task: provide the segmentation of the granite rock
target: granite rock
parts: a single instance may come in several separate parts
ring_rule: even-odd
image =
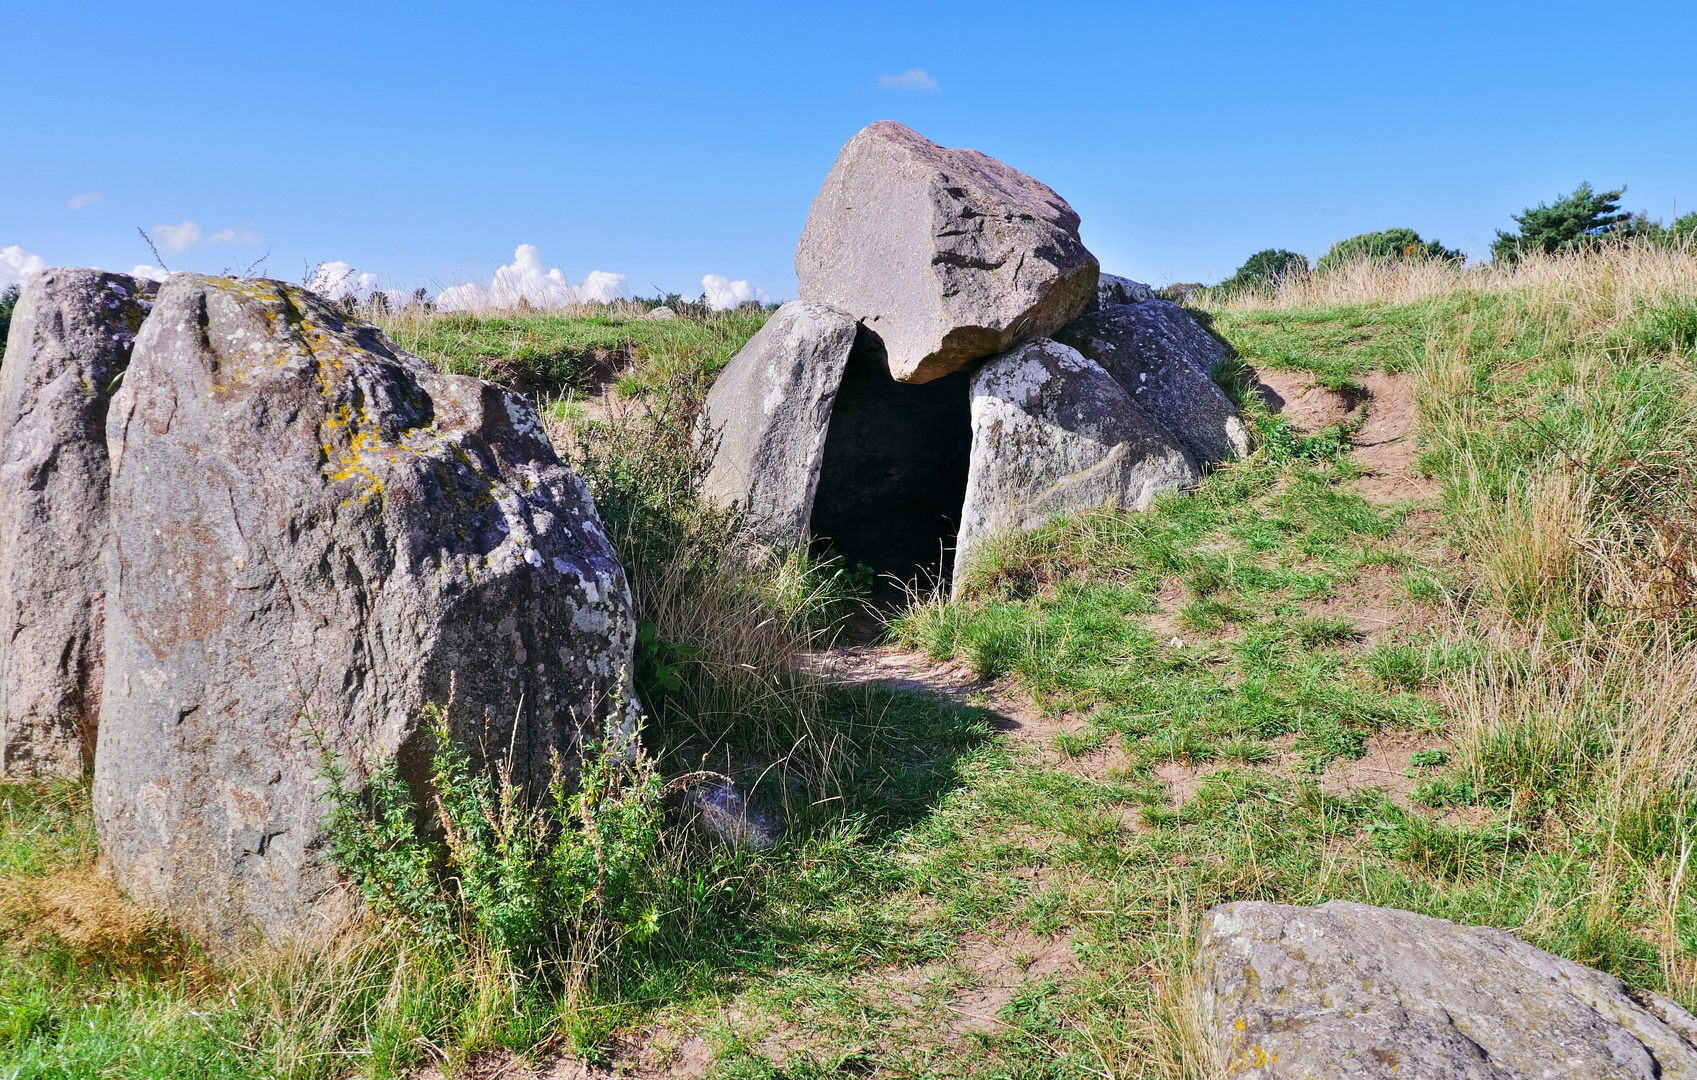
[[[881,336],[896,381],[922,383],[953,373],[970,362],[1054,332],[1081,313],[1096,295],[1098,263],[1078,238],[1079,215],[1048,186],[978,151],[943,148],[897,122],[879,121],[861,130],[845,145],[814,202],[796,252],[801,298],[841,307]]]
[[[125,275],[82,269],[50,269],[31,278],[18,299],[0,378],[0,500],[7,508],[0,529],[0,775],[77,777],[94,761],[103,670],[104,568],[101,555],[108,536],[108,474],[106,420],[110,397],[129,363],[134,342],[157,286]]]
[[[526,399],[480,379],[443,375],[312,293],[280,282],[176,275],[161,289],[109,414],[112,542],[107,551],[106,665],[93,801],[103,860],[127,892],[209,946],[313,936],[347,910],[326,851],[323,763],[329,751],[361,778],[391,759],[417,796],[428,794],[428,739],[419,714],[457,683],[449,730],[457,744],[534,795],[589,737],[616,746],[633,732],[636,706],[629,681],[633,632],[630,590],[583,482],[560,462]]]

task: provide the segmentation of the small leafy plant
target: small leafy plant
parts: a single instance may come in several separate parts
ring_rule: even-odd
[[[654,869],[663,818],[662,784],[634,734],[584,744],[575,777],[556,752],[549,789],[539,798],[515,785],[505,762],[476,762],[453,742],[448,727],[449,705],[427,705],[423,716],[433,741],[429,804],[420,806],[390,758],[362,785],[355,783],[347,766],[327,750],[321,776],[329,783],[331,857],[380,920],[398,923],[439,949],[488,957],[517,974],[593,977],[597,964],[627,939],[641,940],[654,932],[659,920]]]

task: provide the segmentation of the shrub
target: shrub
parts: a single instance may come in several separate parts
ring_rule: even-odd
[[[1493,258],[1510,262],[1517,262],[1524,253],[1534,251],[1549,253],[1592,245],[1605,236],[1631,236],[1635,231],[1633,214],[1620,211],[1619,201],[1626,188],[1594,193],[1588,182],[1582,182],[1573,192],[1548,205],[1541,203],[1512,217],[1521,226],[1518,233],[1498,232],[1492,248]]]
[[[1232,277],[1220,283],[1216,288],[1231,293],[1251,291],[1271,291],[1287,278],[1301,278],[1309,275],[1310,267],[1305,256],[1283,249],[1265,249],[1251,255]]]
[[[1438,240],[1426,241],[1414,230],[1406,228],[1396,228],[1377,232],[1364,233],[1336,242],[1315,265],[1316,272],[1328,271],[1354,262],[1365,261],[1398,261],[1430,258],[1452,260],[1462,260],[1466,256],[1459,250],[1446,249]]]
[[[430,766],[433,805],[421,813],[391,758],[363,784],[355,783],[346,765],[327,753],[321,774],[329,785],[331,857],[379,919],[399,923],[437,950],[492,959],[507,972],[593,978],[601,961],[627,939],[642,940],[658,922],[654,868],[662,818],[660,780],[638,744],[584,745],[574,784],[558,755],[554,761],[554,781],[543,798],[528,795],[512,784],[504,762],[476,761],[453,744],[448,727],[449,704],[427,707],[424,717],[435,743]]]

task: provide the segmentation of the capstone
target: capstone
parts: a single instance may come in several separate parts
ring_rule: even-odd
[[[972,361],[1054,332],[1077,316],[1096,295],[1098,263],[1078,238],[1079,215],[1048,186],[978,151],[943,148],[897,122],[881,120],[861,130],[845,145],[813,204],[795,256],[802,298],[842,307],[881,337],[895,381],[922,383],[950,374]]]

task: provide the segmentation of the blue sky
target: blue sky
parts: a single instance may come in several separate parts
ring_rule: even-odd
[[[631,291],[701,293],[703,274],[745,281],[776,299],[795,295],[792,253],[813,196],[842,143],[868,121],[896,118],[945,145],[976,147],[1052,185],[1082,214],[1084,239],[1107,270],[1154,282],[1218,280],[1255,250],[1278,245],[1314,255],[1343,235],[1404,224],[1481,257],[1511,213],[1577,185],[1629,186],[1625,204],[1662,218],[1697,208],[1697,6],[1689,3],[1039,3],[404,4],[60,3],[8,0],[0,11],[0,49],[11,103],[0,131],[0,242],[53,264],[130,268],[153,260],[135,228],[183,243],[162,253],[172,269],[239,269],[269,250],[265,272],[299,280],[306,265],[335,259],[409,289],[484,278],[527,243],[574,284],[596,270],[626,275]]]

